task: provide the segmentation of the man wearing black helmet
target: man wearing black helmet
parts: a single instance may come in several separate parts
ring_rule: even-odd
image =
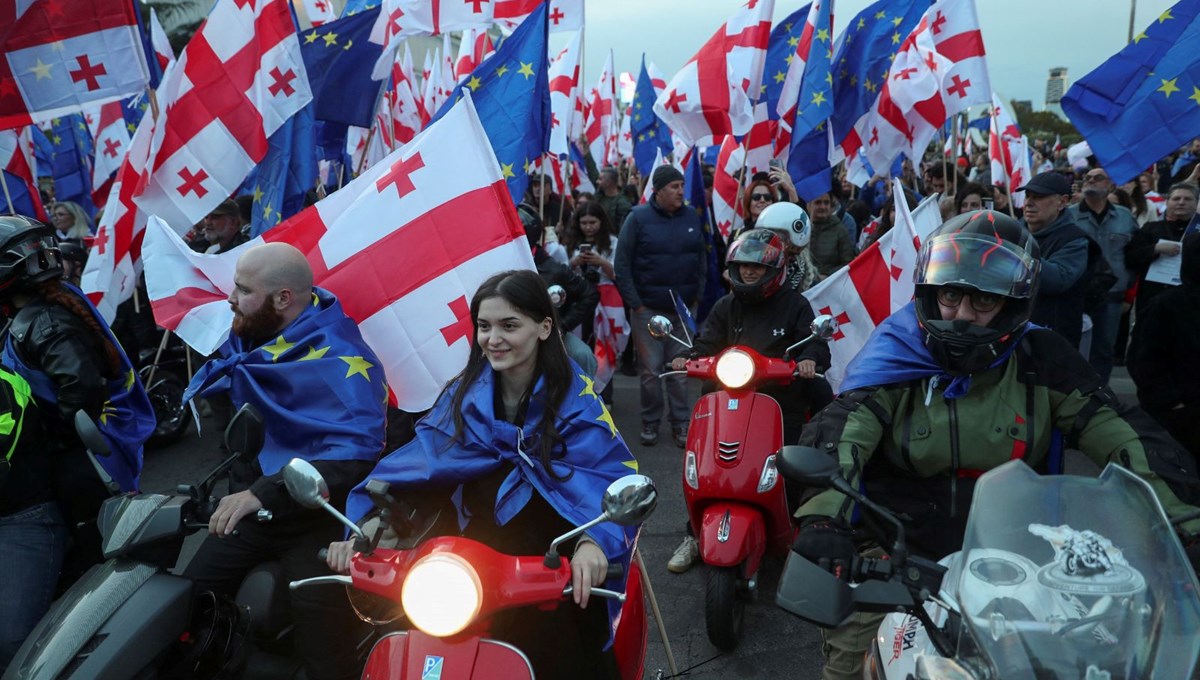
[[[917,263],[915,301],[887,318],[850,365],[838,399],[814,418],[802,435],[802,444],[836,452],[845,478],[877,502],[904,516],[909,549],[925,558],[938,559],[960,548],[976,479],[986,471],[1018,457],[1040,472],[1061,472],[1063,447],[1081,450],[1101,466],[1113,460],[1148,481],[1171,517],[1193,511],[1200,494],[1192,458],[1140,410],[1120,404],[1087,362],[1061,335],[1029,324],[1040,276],[1039,249],[1034,237],[1010,217],[987,210],[956,216],[933,233],[924,243]],[[832,567],[847,563],[860,550],[850,525],[852,502],[831,490],[813,497],[798,510],[802,528],[792,549],[811,560],[827,559]],[[825,634],[826,678],[860,678],[863,655],[884,615],[857,614]],[[1193,520],[1182,527],[1189,532],[1200,530],[1200,521]],[[867,553],[880,549],[869,544],[861,546]]]

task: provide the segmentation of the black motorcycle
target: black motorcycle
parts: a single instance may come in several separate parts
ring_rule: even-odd
[[[164,330],[167,337],[158,347],[142,349],[138,353],[138,372],[156,416],[156,428],[145,443],[145,449],[162,448],[176,442],[188,431],[191,415],[183,400],[183,395],[189,381],[187,366],[188,347],[177,337]]]

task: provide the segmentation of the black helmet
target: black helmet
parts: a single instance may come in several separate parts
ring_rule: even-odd
[[[783,238],[775,232],[765,229],[750,229],[735,240],[727,253],[726,264],[734,295],[743,302],[752,304],[768,298],[780,290],[784,282],[786,263],[785,244]],[[743,283],[738,264],[755,264],[765,266],[767,270],[766,274],[753,284]]]
[[[531,248],[536,245],[540,245],[542,240],[544,230],[542,221],[535,206],[523,202],[517,205],[517,212],[522,224]]]
[[[7,291],[16,286],[39,283],[62,275],[63,270],[53,228],[31,218],[20,216],[2,216],[0,220],[0,291]]]
[[[1039,249],[1032,235],[1010,216],[990,210],[968,212],[952,218],[931,234],[922,246],[914,276],[916,286],[915,307],[918,322],[925,335],[925,342],[935,360],[951,374],[966,375],[987,368],[1015,342],[1028,323],[1037,286],[1039,267]],[[937,298],[939,289],[945,286],[1004,296],[1004,306],[986,328],[964,320],[942,321]]]

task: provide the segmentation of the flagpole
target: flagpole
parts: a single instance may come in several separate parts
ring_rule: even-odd
[[[944,126],[939,135],[940,140],[941,160],[943,168],[943,181],[944,187],[949,186],[950,178],[948,173],[946,155],[944,152],[944,147],[946,139],[944,128]],[[946,195],[945,191],[943,190],[941,198],[944,198]]]
[[[147,86],[148,101],[150,106],[152,116],[152,120],[156,121],[158,120],[160,111],[155,90]]]
[[[562,224],[564,219],[565,206],[567,196],[571,195],[569,178],[570,176],[570,169],[569,164],[563,167],[563,194],[560,201],[560,210],[557,223]]]
[[[952,187],[952,194],[957,196],[957,179],[958,177],[957,164],[959,148],[959,140],[960,116],[956,113],[953,119],[952,132],[954,136],[952,147],[952,166],[954,173]]]

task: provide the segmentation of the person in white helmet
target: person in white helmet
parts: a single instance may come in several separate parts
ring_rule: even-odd
[[[792,289],[802,292],[813,286],[819,279],[817,268],[808,249],[811,232],[811,221],[805,210],[794,203],[780,202],[768,206],[759,214],[755,227],[770,230],[780,235],[784,239],[786,259],[785,280]]]

